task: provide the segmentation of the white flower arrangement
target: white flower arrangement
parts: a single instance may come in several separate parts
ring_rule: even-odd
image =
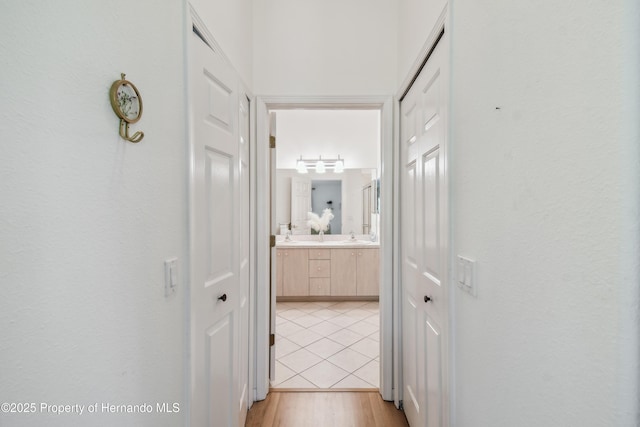
[[[328,231],[330,221],[335,217],[329,208],[324,209],[321,217],[316,214],[312,212],[308,212],[308,226],[312,228],[317,232],[324,232]]]

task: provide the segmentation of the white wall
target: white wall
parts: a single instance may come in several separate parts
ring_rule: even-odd
[[[396,69],[395,59],[397,10],[395,2],[384,0],[329,0],[323,1],[270,0],[254,2],[254,92],[263,95],[386,95],[395,91]]]
[[[379,168],[380,160],[380,141],[381,137],[380,110],[301,110],[277,110],[277,144],[276,163],[282,168],[295,168],[300,155],[305,159],[314,158],[334,159],[339,155],[344,161],[345,168],[352,169]]]
[[[638,82],[639,47],[638,6],[626,1],[558,2],[479,2],[471,0],[456,0],[452,5],[452,143],[453,223],[455,252],[477,260],[478,299],[456,290],[455,342],[457,358],[455,366],[457,426],[636,426],[640,421],[638,413],[638,349],[639,217]]]
[[[184,276],[176,296],[166,299],[163,293],[163,259],[177,255],[184,270],[186,251],[186,153],[183,62],[184,10],[183,1],[164,2],[161,8],[153,0],[96,2],[23,0],[2,2],[0,18],[0,54],[2,58],[0,118],[1,159],[0,164],[0,328],[2,335],[0,342],[0,396],[2,401],[65,404],[179,402],[182,406],[179,414],[12,415],[0,414],[0,424],[16,426],[68,426],[73,425],[182,426],[187,408],[184,404]],[[145,137],[138,145],[122,141],[118,135],[118,121],[108,101],[109,85],[123,72],[139,87],[144,103],[144,115],[131,129],[145,131]]]
[[[253,25],[252,0],[188,0],[194,7],[224,53],[241,77],[243,82],[247,87],[251,88],[253,83]]]

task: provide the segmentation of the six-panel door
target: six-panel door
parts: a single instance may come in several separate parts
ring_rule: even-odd
[[[448,261],[448,190],[446,175],[448,86],[447,82],[448,42],[445,34],[401,103],[400,170],[401,251],[403,371],[403,406],[410,426],[444,427],[447,423],[447,372],[446,368],[448,331],[447,269]]]

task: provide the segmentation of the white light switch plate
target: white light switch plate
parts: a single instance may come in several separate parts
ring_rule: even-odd
[[[165,298],[175,294],[178,283],[178,271],[177,258],[166,259],[164,264],[165,270]]]
[[[472,295],[477,297],[477,281],[475,276],[476,274],[476,261],[459,255],[457,256],[456,271],[456,280],[458,287]]]

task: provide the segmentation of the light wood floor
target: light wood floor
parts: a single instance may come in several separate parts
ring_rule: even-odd
[[[408,426],[404,413],[396,409],[393,402],[384,402],[377,391],[345,392],[340,391],[318,392],[271,391],[264,401],[256,402],[248,413],[245,427],[297,427],[301,426],[310,427],[385,427]]]

